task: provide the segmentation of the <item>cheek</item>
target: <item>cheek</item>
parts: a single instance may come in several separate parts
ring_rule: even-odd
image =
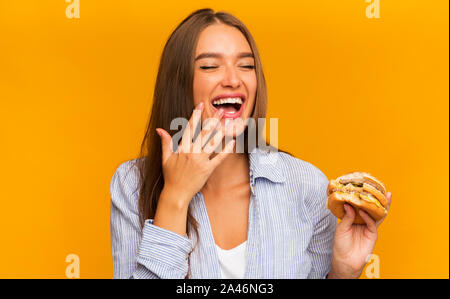
[[[250,93],[254,96],[256,94],[257,84],[257,80],[256,75],[254,72],[253,75],[250,81],[249,82],[249,89]]]
[[[198,105],[201,101],[205,101],[209,100],[209,96],[214,85],[214,78],[211,78],[211,76],[205,76],[204,74],[198,73],[194,73],[193,85],[194,103],[194,104]]]
[[[200,102],[202,97],[201,96],[201,87],[202,85],[198,76],[194,75],[193,86],[193,87],[194,105],[197,106]]]
[[[248,115],[249,111],[252,111],[254,104],[255,106],[256,97],[257,83],[256,74],[253,73],[251,76],[250,74],[246,81],[246,85],[248,89],[249,95],[249,99],[248,104],[246,108],[247,112]]]

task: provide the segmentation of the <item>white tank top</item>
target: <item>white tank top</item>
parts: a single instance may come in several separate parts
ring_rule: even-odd
[[[236,247],[229,250],[225,250],[216,245],[221,273],[223,279],[242,279],[244,278],[246,263],[247,265],[246,247],[247,241],[246,241]]]

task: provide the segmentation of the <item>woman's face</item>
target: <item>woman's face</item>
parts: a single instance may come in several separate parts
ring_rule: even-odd
[[[249,44],[243,34],[237,28],[222,24],[215,24],[207,27],[202,31],[199,37],[195,54],[193,89],[194,95],[194,105],[197,106],[200,102],[204,102],[204,109],[202,115],[202,122],[208,118],[212,118],[219,108],[224,108],[224,116],[222,120],[222,125],[224,125],[226,120],[232,120],[235,127],[234,136],[240,135],[244,130],[246,121],[251,115],[255,101],[257,82],[255,71],[255,65],[252,51]]]

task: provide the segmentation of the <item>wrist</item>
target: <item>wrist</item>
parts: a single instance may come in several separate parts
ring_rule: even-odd
[[[185,193],[178,191],[174,188],[164,186],[162,190],[158,201],[158,206],[160,203],[162,204],[170,206],[172,209],[182,211],[187,210],[190,201],[192,197],[185,195]]]
[[[174,192],[169,189],[163,189],[160,195],[155,213],[153,224],[164,229],[169,230],[178,234],[182,236],[186,236],[186,228],[187,216],[189,201],[183,200],[178,192]]]
[[[362,269],[356,269],[350,266],[343,262],[341,262],[337,259],[333,257],[330,271],[327,276],[328,279],[358,279],[362,273]]]
[[[347,274],[343,273],[342,273],[338,271],[333,268],[331,268],[331,269],[327,276],[327,279],[346,279],[359,278],[357,277],[353,277]]]

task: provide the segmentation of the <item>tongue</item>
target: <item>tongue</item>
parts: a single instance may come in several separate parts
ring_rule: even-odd
[[[225,113],[233,113],[237,111],[233,104],[223,104],[219,106],[219,107],[223,109]]]

